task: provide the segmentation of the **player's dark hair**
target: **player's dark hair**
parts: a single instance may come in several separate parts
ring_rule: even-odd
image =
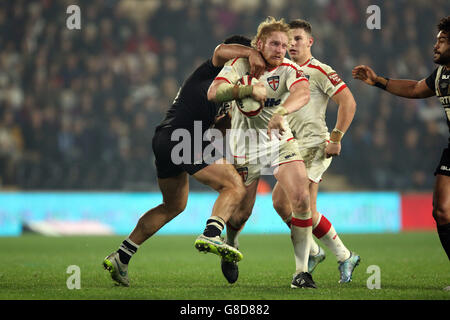
[[[244,36],[240,35],[235,35],[231,36],[226,39],[225,38],[224,44],[239,44],[250,47],[251,45],[251,40],[248,38]]]
[[[437,26],[439,31],[445,32],[446,34],[450,34],[450,16],[448,16],[446,17],[441,19],[438,24]]]
[[[302,29],[310,35],[312,35],[312,28],[310,23],[305,20],[301,19],[295,19],[288,23],[290,29]]]

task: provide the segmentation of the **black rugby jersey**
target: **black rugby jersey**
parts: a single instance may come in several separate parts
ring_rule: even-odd
[[[450,70],[444,66],[440,66],[435,69],[433,73],[426,79],[426,83],[429,88],[434,91],[436,95],[439,99],[443,107],[446,114],[447,119],[447,123],[449,130],[450,134]],[[449,145],[450,143],[450,136],[449,138]]]
[[[213,124],[220,106],[207,100],[207,92],[210,85],[222,68],[214,66],[211,59],[208,59],[195,70],[185,81],[179,90],[172,105],[166,113],[166,116],[157,129],[165,127],[184,128],[193,126],[195,121],[202,121],[202,130],[205,131]]]

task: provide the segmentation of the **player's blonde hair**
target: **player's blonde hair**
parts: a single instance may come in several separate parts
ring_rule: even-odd
[[[265,42],[268,36],[273,32],[278,31],[286,33],[286,34],[290,43],[291,39],[291,35],[290,28],[283,18],[277,21],[274,17],[270,16],[266,18],[266,20],[260,23],[258,27],[256,36],[253,38],[251,43],[252,47],[256,48],[258,40]]]

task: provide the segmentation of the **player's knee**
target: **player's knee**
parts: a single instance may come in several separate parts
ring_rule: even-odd
[[[437,224],[440,225],[450,223],[450,201],[445,202],[447,203],[438,203],[433,204],[433,217]]]
[[[219,190],[219,192],[226,192],[230,194],[235,202],[240,203],[244,198],[246,193],[246,189],[241,179],[239,178],[234,178],[227,180],[223,181],[223,184]]]
[[[298,191],[293,194],[290,199],[290,203],[294,212],[304,212],[308,210],[310,206],[309,199],[309,192],[307,191]]]
[[[236,194],[235,196],[237,201],[240,202],[243,200],[246,194],[246,189],[241,179],[239,178],[237,182],[236,180],[233,184],[233,190],[234,190]]]
[[[164,205],[165,210],[169,216],[175,216],[179,214],[185,210],[187,203],[187,201],[177,199],[177,200],[162,204]]]

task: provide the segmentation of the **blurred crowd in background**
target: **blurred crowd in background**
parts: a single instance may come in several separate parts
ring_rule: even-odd
[[[253,37],[259,23],[269,15],[287,20],[303,18],[312,24],[315,41],[311,52],[318,59],[332,66],[349,86],[357,102],[356,117],[343,140],[341,156],[335,159],[324,177],[339,177],[341,182],[329,190],[369,190],[426,191],[432,189],[433,173],[449,137],[443,109],[437,98],[414,100],[398,98],[352,79],[350,70],[358,64],[370,65],[378,74],[393,78],[423,79],[435,69],[432,59],[438,20],[450,12],[449,0],[400,0],[392,1],[338,0],[293,1],[287,0],[147,0],[26,1],[16,0],[0,2],[0,187],[27,190],[158,190],[151,144],[155,126],[161,121],[186,76],[200,63],[211,56],[215,47],[229,35],[242,34]],[[81,8],[81,30],[70,30],[66,27],[67,7],[75,3]],[[381,30],[371,30],[366,27],[367,6],[377,4],[381,10]],[[327,116],[330,131],[334,126],[338,107],[330,100]],[[193,183],[192,189],[202,190],[201,184]],[[270,185],[272,177],[265,177]]]

